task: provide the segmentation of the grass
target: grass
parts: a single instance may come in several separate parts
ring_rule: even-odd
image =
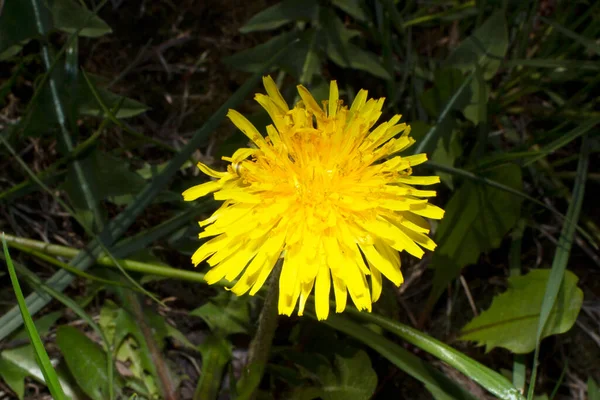
[[[64,395],[50,360],[77,359],[32,325],[51,311],[59,311],[62,317],[48,329],[85,340],[92,368],[73,371],[67,390],[95,387],[93,370],[109,379],[111,395],[167,398],[233,397],[242,368],[228,359],[237,352],[245,353],[255,330],[261,297],[232,298],[229,292],[204,286],[205,265],[191,271],[188,257],[199,246],[197,222],[219,206],[215,201],[184,203],[179,193],[205,179],[192,165],[198,160],[222,170],[221,158],[246,145],[246,139],[224,119],[228,109],[236,107],[260,127],[269,121],[251,101],[262,75],[270,73],[290,101],[296,84],[303,83],[319,96],[330,79],[337,79],[342,98],[350,102],[361,87],[374,97],[387,96],[383,119],[400,112],[418,141],[412,152],[426,152],[431,162],[414,170],[417,175],[431,168],[443,178],[435,201],[443,207],[465,198],[470,207],[455,207],[431,230],[439,249],[419,262],[403,257],[404,283],[399,289],[387,284],[372,314],[350,312],[333,316],[324,325],[307,318],[280,318],[265,378],[256,384],[263,393],[327,398],[326,386],[349,398],[372,387],[372,381],[346,377],[357,351],[367,350],[377,380],[372,398],[404,397],[409,398],[515,398],[546,394],[553,398],[582,398],[586,390],[597,391],[600,349],[594,339],[598,306],[598,213],[592,195],[598,180],[584,179],[598,158],[598,68],[598,3],[586,7],[569,2],[431,4],[382,2],[305,2],[301,11],[272,2],[198,4],[157,2],[142,7],[124,2],[77,2],[70,16],[37,0],[0,3],[0,229],[6,231],[5,258],[11,280],[0,283],[0,357],[22,347],[17,335],[24,324],[46,384],[29,371],[16,378],[0,371],[0,382],[26,381],[54,399]],[[485,353],[473,343],[457,340],[464,325],[490,306],[494,298],[505,291],[507,278],[539,268],[551,269],[542,304],[534,351],[518,355],[506,347]],[[540,340],[554,308],[563,300],[559,291],[566,269],[576,274],[584,294],[583,312],[572,315],[575,324],[565,333]],[[203,356],[214,369],[207,371],[217,385],[199,379]],[[89,342],[63,326],[73,325],[88,335]],[[19,47],[9,58],[1,58],[8,45]],[[13,31],[3,18],[9,18],[23,29]],[[261,11],[260,23],[244,24]],[[17,273],[26,285],[21,293]],[[28,37],[10,36],[30,32]]]

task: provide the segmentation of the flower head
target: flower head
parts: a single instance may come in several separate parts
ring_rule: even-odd
[[[267,137],[263,137],[253,125],[237,111],[229,110],[228,117],[253,143],[255,147],[238,149],[231,157],[222,158],[230,163],[226,172],[218,172],[201,163],[197,165],[203,173],[217,179],[188,189],[183,194],[184,199],[190,201],[214,192],[214,199],[225,201],[214,214],[199,224],[204,229],[199,238],[212,237],[193,254],[192,261],[195,266],[206,259],[212,269],[204,276],[209,284],[239,278],[230,290],[239,295],[249,292],[252,296],[262,287],[280,257],[284,259],[279,282],[279,314],[291,315],[297,303],[301,316],[307,299],[314,287],[317,318],[327,319],[332,282],[337,312],[345,310],[348,292],[358,310],[369,310],[382,292],[382,275],[398,286],[403,282],[399,252],[404,251],[421,259],[424,253],[422,248],[433,250],[436,245],[428,236],[429,226],[424,217],[441,219],[444,211],[426,200],[436,195],[436,191],[415,189],[412,185],[430,185],[440,182],[437,176],[412,176],[412,167],[426,161],[426,154],[403,157],[395,155],[414,143],[408,126],[397,115],[373,128],[380,116],[384,99],[367,99],[367,90],[360,90],[349,109],[339,98],[336,81],[331,81],[329,98],[321,108],[306,88],[297,86],[301,101],[290,109],[271,78],[266,76],[263,80],[267,94],[256,94],[255,100],[268,112],[274,124],[266,127]]]

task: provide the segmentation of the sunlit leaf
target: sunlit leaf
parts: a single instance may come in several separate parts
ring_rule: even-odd
[[[460,339],[477,341],[479,345],[486,345],[486,352],[496,347],[503,347],[514,353],[521,354],[533,351],[536,343],[535,338],[543,299],[549,276],[550,269],[539,269],[530,271],[527,275],[508,278],[509,287],[507,291],[495,297],[490,308],[476,317],[463,328]],[[563,333],[569,330],[574,324],[581,307],[583,299],[583,291],[577,287],[578,278],[571,271],[566,271],[559,293],[544,330],[542,337]]]

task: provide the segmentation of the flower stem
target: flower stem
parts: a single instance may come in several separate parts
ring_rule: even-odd
[[[269,281],[269,285],[261,312],[259,317],[258,328],[249,348],[248,361],[243,375],[238,386],[239,392],[238,399],[254,399],[256,391],[262,379],[266,365],[269,359],[271,349],[273,340],[277,326],[278,315],[277,311],[278,307],[278,283],[282,265],[282,258],[276,264],[273,270]]]

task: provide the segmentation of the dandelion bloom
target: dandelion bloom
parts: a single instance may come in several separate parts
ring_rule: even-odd
[[[214,199],[225,201],[220,208],[200,224],[204,229],[199,238],[212,237],[193,254],[192,261],[195,266],[206,259],[211,268],[204,278],[209,284],[239,278],[231,289],[237,296],[249,292],[252,296],[262,287],[280,257],[283,261],[279,284],[279,314],[291,315],[298,303],[300,316],[314,287],[316,314],[320,320],[328,317],[332,281],[337,313],[345,309],[348,293],[359,310],[371,310],[371,304],[379,298],[382,290],[382,275],[398,286],[403,282],[399,252],[403,250],[420,259],[424,253],[422,248],[433,250],[436,245],[427,235],[430,227],[423,217],[441,219],[445,211],[427,202],[427,198],[435,196],[436,191],[415,189],[412,185],[430,185],[440,182],[437,176],[412,176],[412,167],[426,161],[425,153],[403,157],[394,155],[413,144],[409,126],[399,122],[401,116],[397,115],[373,128],[380,116],[384,99],[367,99],[367,90],[360,90],[349,109],[339,98],[336,81],[331,81],[329,98],[321,108],[305,87],[297,86],[301,100],[290,110],[271,77],[265,77],[263,81],[267,94],[256,94],[255,99],[269,114],[273,124],[266,127],[266,138],[240,113],[231,109],[227,116],[256,146],[238,149],[231,157],[223,157],[229,164],[226,172],[218,172],[201,163],[197,165],[204,174],[217,179],[189,188],[182,194],[185,200],[190,201],[214,192]]]

